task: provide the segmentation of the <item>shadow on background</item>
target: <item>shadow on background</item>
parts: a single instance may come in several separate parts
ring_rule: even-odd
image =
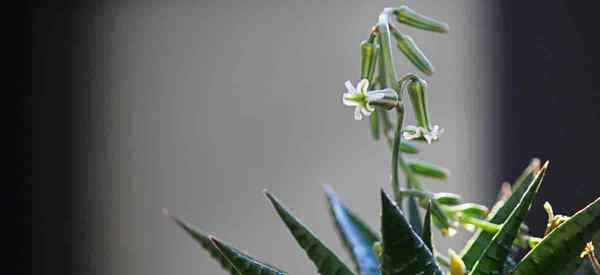
[[[552,203],[556,212],[569,215],[589,203],[600,195],[599,168],[600,150],[600,46],[597,19],[597,3],[591,2],[557,1],[511,1],[502,1],[501,32],[501,76],[504,116],[500,141],[503,148],[503,175],[517,175],[532,156],[551,161],[549,173],[546,177],[536,203],[528,217],[530,225],[538,235],[543,232],[547,218],[541,206],[544,200]]]

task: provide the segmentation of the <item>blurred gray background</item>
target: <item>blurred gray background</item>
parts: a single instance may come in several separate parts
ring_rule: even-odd
[[[75,250],[75,274],[224,274],[206,253],[160,212],[164,208],[240,248],[293,274],[317,274],[314,268],[267,203],[261,192],[265,188],[271,191],[345,260],[349,259],[341,248],[325,207],[322,184],[330,183],[348,205],[375,228],[379,226],[378,188],[389,188],[388,176],[390,155],[384,143],[371,141],[367,121],[353,121],[352,109],[341,105],[344,80],[356,81],[359,76],[359,42],[364,39],[383,7],[401,5],[402,1],[309,1],[276,0],[226,1],[110,2],[80,12],[76,20],[85,46],[72,66],[82,77],[76,84],[82,105],[78,108],[84,131],[76,138],[81,147],[80,200],[76,213],[81,227],[72,238],[82,242]],[[494,26],[488,18],[492,11],[484,1],[409,1],[413,9],[448,22],[452,29],[446,36],[401,27],[403,31],[412,35],[436,67],[436,73],[429,80],[429,100],[434,122],[447,130],[438,144],[421,147],[423,153],[419,157],[448,167],[452,172],[449,182],[425,181],[435,190],[455,191],[472,201],[490,204],[496,192],[484,189],[498,182],[493,149],[495,130],[491,125],[499,107],[494,107]],[[467,234],[463,233],[439,247],[459,249]],[[398,73],[415,72],[414,68],[397,54]]]

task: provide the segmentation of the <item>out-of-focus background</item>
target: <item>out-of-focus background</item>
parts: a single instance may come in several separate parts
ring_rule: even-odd
[[[102,1],[93,5],[71,4],[30,4],[32,94],[23,97],[23,121],[29,125],[21,129],[25,165],[32,168],[20,193],[30,195],[32,210],[17,221],[32,228],[32,272],[39,274],[220,274],[220,267],[160,212],[162,208],[293,274],[315,274],[314,268],[265,200],[261,190],[268,189],[347,261],[326,210],[322,184],[331,184],[349,206],[375,228],[379,226],[378,189],[389,189],[389,151],[384,143],[371,140],[367,121],[353,121],[352,109],[341,105],[344,80],[357,81],[359,74],[359,42],[364,39],[383,7],[403,4],[395,1],[228,1]],[[412,36],[434,64],[437,72],[429,79],[429,103],[434,122],[447,129],[439,143],[421,147],[419,158],[445,166],[453,172],[447,182],[425,181],[433,190],[460,192],[467,200],[491,205],[501,181],[513,180],[533,156],[552,160],[552,168],[530,220],[535,232],[543,230],[544,216],[540,204],[549,199],[560,213],[571,213],[599,195],[591,160],[600,153],[594,140],[599,138],[600,107],[593,65],[598,59],[590,25],[575,15],[588,12],[579,7],[535,5],[531,3],[513,6],[510,1],[409,1],[410,8],[450,23],[449,34],[436,34],[402,27],[402,31]],[[440,240],[443,248],[460,248],[469,235],[464,231],[452,240]],[[396,55],[399,74],[417,71],[400,55]]]

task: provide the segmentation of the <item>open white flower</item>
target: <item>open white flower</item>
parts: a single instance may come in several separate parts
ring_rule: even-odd
[[[369,116],[375,110],[369,103],[369,98],[367,91],[370,82],[366,79],[361,79],[358,83],[355,88],[350,81],[346,81],[345,84],[347,92],[343,94],[343,104],[347,106],[355,107],[354,114],[355,120],[362,120],[363,116]]]
[[[431,129],[427,129],[423,127],[414,126],[410,125],[406,126],[403,132],[403,137],[408,140],[418,139],[423,137],[429,145],[432,141],[438,140],[440,135],[444,132],[444,129],[438,126],[439,125],[434,125]]]

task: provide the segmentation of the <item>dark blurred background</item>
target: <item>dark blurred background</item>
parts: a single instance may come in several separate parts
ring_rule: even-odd
[[[568,214],[582,207],[600,195],[600,185],[597,174],[600,154],[600,69],[600,41],[596,21],[597,5],[591,2],[559,1],[510,1],[500,1],[501,16],[497,18],[500,29],[498,42],[502,45],[499,52],[501,99],[504,114],[498,123],[502,129],[499,140],[502,151],[503,175],[514,175],[528,158],[534,156],[551,162],[550,169],[538,198],[551,202],[556,210]],[[529,217],[531,225],[539,235],[544,229],[545,213],[541,207],[534,207]]]
[[[212,107],[233,103],[205,95],[195,98],[194,82],[182,87],[181,101],[167,97],[167,119],[151,115],[165,106],[156,102],[140,92],[142,100],[124,99],[100,93],[98,87],[120,91],[143,91],[161,84],[161,73],[175,71],[177,82],[195,78],[179,70],[186,58],[162,61],[144,53],[133,62],[127,58],[141,49],[166,48],[166,57],[184,50],[183,57],[196,57],[194,49],[231,47],[244,53],[229,67],[219,67],[219,61],[202,57],[196,65],[201,76],[234,83],[232,89],[267,90],[272,87],[251,82],[266,72],[291,70],[288,74],[270,72],[270,77],[279,78],[282,84],[310,91],[320,88],[331,91],[341,88],[342,81],[355,75],[357,60],[334,74],[338,60],[356,58],[354,49],[344,49],[344,44],[364,38],[357,29],[365,30],[382,6],[400,4],[389,0],[378,4],[353,2],[346,11],[332,4],[319,9],[317,3],[306,3],[311,16],[345,18],[339,25],[355,24],[330,41],[325,37],[322,46],[341,48],[336,58],[315,45],[301,45],[312,54],[301,63],[276,63],[286,55],[260,51],[261,46],[273,43],[286,48],[296,45],[269,40],[255,41],[242,34],[247,30],[266,31],[284,17],[268,18],[273,13],[297,12],[284,40],[323,36],[319,27],[304,19],[303,5],[266,3],[258,5],[195,3],[186,14],[187,4],[172,9],[151,1],[129,1],[117,4],[106,0],[91,4],[63,1],[44,3],[29,2],[25,23],[25,75],[29,74],[31,88],[18,99],[17,159],[23,183],[15,186],[16,196],[7,198],[9,207],[23,207],[16,221],[31,237],[31,252],[24,246],[18,251],[24,260],[31,254],[31,263],[24,262],[19,270],[31,269],[34,274],[102,274],[107,272],[144,271],[143,267],[127,269],[127,265],[145,266],[139,253],[150,253],[147,263],[164,256],[155,250],[174,251],[160,272],[174,269],[177,264],[204,259],[193,245],[178,250],[170,237],[180,245],[190,243],[159,215],[161,206],[173,207],[196,223],[215,213],[226,215],[236,212],[274,220],[269,210],[242,203],[234,209],[215,205],[249,178],[253,186],[241,190],[256,193],[252,200],[261,200],[260,189],[268,182],[284,181],[289,173],[321,173],[281,188],[278,193],[294,192],[285,199],[312,224],[330,226],[322,217],[308,217],[313,209],[303,209],[299,201],[310,201],[321,180],[333,180],[337,190],[356,204],[362,189],[344,193],[344,181],[358,176],[342,177],[343,170],[330,171],[361,161],[362,154],[334,156],[345,147],[324,147],[360,131],[364,132],[349,142],[359,145],[369,139],[366,127],[356,127],[348,110],[336,105],[333,112],[295,119],[305,111],[302,106],[286,105],[288,100],[304,103],[284,88],[252,103],[284,119],[276,130],[220,127],[211,121],[233,122],[239,117],[227,118]],[[433,87],[451,87],[432,102],[449,121],[440,118],[449,131],[442,164],[451,167],[454,174],[468,191],[476,183],[479,189],[465,196],[490,204],[500,182],[513,180],[533,157],[551,160],[551,168],[528,222],[537,235],[544,230],[546,216],[540,205],[549,200],[557,212],[568,215],[600,195],[597,165],[600,154],[600,86],[598,82],[600,54],[595,5],[590,1],[504,1],[490,2],[461,1],[457,4],[437,1],[409,2],[415,9],[449,21],[453,28],[447,37],[416,36],[424,48],[431,54],[440,74],[433,77]],[[155,44],[180,38],[169,32],[176,17],[193,27],[181,30],[184,36],[211,28],[221,14],[237,18],[242,22],[226,29],[238,35],[239,47],[184,40],[175,47]],[[139,152],[158,144],[170,144],[181,120],[194,124],[194,119],[200,121],[185,144],[175,148],[176,157],[157,147],[155,156]],[[285,154],[271,153],[247,159],[235,153],[251,150],[234,144],[235,154],[218,142],[238,142],[232,136],[245,134],[251,147],[289,150]],[[147,190],[139,185],[104,188],[102,181],[137,182],[137,173],[174,185]],[[243,123],[254,126],[276,121],[234,100]],[[181,103],[208,102],[195,118],[180,118],[176,113]],[[451,147],[466,148],[469,157],[482,156],[474,172],[457,158]],[[213,182],[190,187],[194,169],[211,176],[210,171],[221,171]],[[225,237],[254,251],[269,252],[260,250],[255,242],[233,230]],[[209,231],[238,226],[241,220],[208,218]],[[235,158],[255,163],[237,176],[228,176],[227,164],[236,165]],[[114,135],[129,139],[115,150],[132,151],[131,155],[111,154],[109,140],[118,140]],[[286,241],[285,251],[295,251],[282,225],[272,222],[280,234],[271,238]],[[127,78],[127,74],[141,68],[128,66],[138,61],[140,67],[166,71]],[[187,173],[179,178],[161,178],[162,166],[176,161],[177,166],[170,174]],[[312,151],[324,151],[332,160],[321,160],[305,169]],[[149,113],[150,121],[166,125],[153,132],[137,124]],[[139,166],[122,167],[123,163],[145,161],[158,155],[166,160]],[[291,157],[271,176],[253,175]],[[221,77],[233,70],[239,75],[250,74],[249,79],[228,80]],[[327,130],[328,125],[339,125],[356,128],[342,133]],[[267,63],[261,72],[244,65],[246,61]],[[339,95],[333,91],[318,109],[338,101]],[[245,46],[258,50],[258,57],[273,55],[273,59],[252,60],[255,51],[243,52]],[[138,137],[152,138],[159,140],[138,149]],[[207,204],[193,205],[194,193],[208,198]],[[465,107],[452,103],[452,93],[460,93]],[[116,124],[131,130],[116,134],[108,130]],[[471,126],[476,130],[458,135],[450,131]],[[139,206],[141,210],[127,213],[125,201]],[[207,25],[195,25],[193,8],[201,12],[197,15]],[[304,67],[320,65],[324,71],[312,74]],[[455,119],[476,117],[475,122],[453,124]],[[217,164],[196,159],[192,154],[213,158]],[[297,81],[296,77],[316,79],[317,85]],[[130,111],[131,121],[120,121],[117,116]],[[144,41],[154,33],[166,33],[158,40]],[[208,39],[229,41],[227,36],[218,33]],[[300,142],[320,138],[319,147]],[[206,137],[205,129],[227,134]],[[146,12],[146,7],[156,7],[169,12]],[[146,210],[153,219],[135,219]],[[169,236],[156,240],[157,232],[167,232]],[[312,182],[310,187],[296,187],[304,181]],[[115,43],[116,38],[140,43]],[[303,255],[292,254],[304,266]],[[110,51],[111,47],[125,48],[125,52]],[[150,29],[134,25],[151,22]],[[102,118],[95,117],[98,110],[108,114]],[[199,207],[209,208],[202,213],[192,212]],[[351,18],[362,9],[357,23]],[[107,171],[116,171],[114,177],[103,175]],[[204,145],[195,146],[196,139],[204,140]],[[460,72],[448,73],[456,64]],[[125,77],[126,82],[114,82],[117,77]],[[384,172],[376,179],[385,182]],[[116,74],[102,72],[110,67]],[[254,227],[260,240],[260,226]],[[330,79],[320,77],[331,72]],[[310,99],[320,99],[317,92]],[[301,118],[306,124],[295,124]],[[460,82],[479,83],[471,86]]]

